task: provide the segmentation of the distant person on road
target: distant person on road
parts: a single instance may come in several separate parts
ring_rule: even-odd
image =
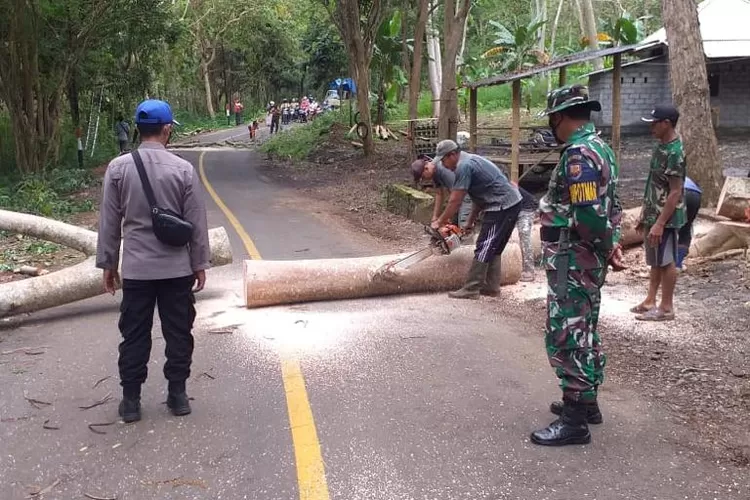
[[[110,162],[104,178],[99,224],[96,266],[103,269],[104,290],[113,295],[119,282],[118,269],[122,227],[122,300],[118,325],[122,338],[119,348],[119,373],[123,394],[118,413],[126,423],[141,420],[141,387],[147,377],[147,368],[151,349],[154,308],[158,305],[162,333],[166,344],[164,374],[168,382],[167,406],[175,416],[188,415],[191,411],[185,383],[189,377],[194,343],[191,331],[196,314],[194,293],[203,289],[209,264],[209,248],[206,211],[200,178],[191,164],[166,150],[174,121],[171,109],[165,101],[145,100],[136,109],[135,120],[142,142],[137,152],[142,159],[144,172],[152,188],[154,200],[159,208],[169,210],[192,225],[191,239],[186,246],[177,247],[165,244],[155,236],[151,208],[134,157],[135,153],[119,156]]]
[[[244,108],[243,104],[240,102],[239,98],[235,98],[233,105],[233,108],[235,116],[236,126],[238,126],[243,123],[242,122],[242,115]]]
[[[270,112],[271,116],[271,120],[270,133],[272,135],[279,132],[279,129],[282,111],[278,105],[272,102]]]
[[[630,312],[637,313],[636,319],[643,321],[668,321],[674,319],[673,297],[677,279],[678,243],[678,232],[686,222],[684,187],[686,175],[686,162],[682,142],[675,129],[679,116],[678,110],[670,104],[655,107],[648,116],[641,119],[650,124],[651,133],[658,141],[653,152],[644,194],[640,218],[636,229],[644,235],[644,245],[647,265],[651,268],[647,298],[632,308]],[[657,305],[656,298],[661,287],[661,302]]]
[[[449,297],[459,299],[476,299],[482,294],[496,297],[500,291],[501,269],[501,255],[511,235],[521,209],[521,196],[518,190],[495,164],[481,156],[461,151],[458,145],[453,140],[442,140],[437,145],[434,161],[436,165],[445,167],[456,174],[448,203],[444,211],[431,226],[437,230],[449,223],[462,204],[467,192],[474,205],[464,228],[465,231],[472,231],[478,215],[483,212],[481,229],[476,244],[475,255],[465,284],[461,289],[449,293]]]
[[[118,115],[117,120],[115,126],[115,131],[119,145],[119,150],[121,154],[127,151],[130,133],[130,126],[128,122],[124,120],[123,115]]]
[[[678,269],[682,269],[684,260],[689,253],[689,249],[692,241],[693,227],[693,223],[700,209],[702,195],[702,191],[696,183],[690,178],[686,176],[685,181],[684,190],[686,213],[686,222],[680,229],[678,235],[678,249],[676,265]]]

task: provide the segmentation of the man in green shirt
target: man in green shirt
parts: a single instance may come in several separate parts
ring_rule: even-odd
[[[671,105],[661,105],[654,108],[651,113],[641,120],[649,123],[652,134],[659,141],[654,150],[645,189],[638,228],[644,235],[644,243],[647,263],[651,268],[648,294],[645,300],[630,310],[637,314],[636,319],[644,321],[662,321],[674,319],[673,296],[677,278],[676,264],[677,260],[678,230],[686,223],[686,216],[683,189],[686,173],[686,164],[682,142],[675,129],[679,116],[677,109]],[[661,301],[657,307],[656,298],[660,286],[662,291]]]

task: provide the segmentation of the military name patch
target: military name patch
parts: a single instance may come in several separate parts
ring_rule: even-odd
[[[572,205],[591,205],[598,201],[598,184],[594,181],[588,181],[586,182],[571,183],[569,187],[569,192]]]

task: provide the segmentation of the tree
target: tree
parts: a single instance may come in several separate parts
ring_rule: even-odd
[[[456,139],[459,117],[457,94],[457,58],[466,24],[465,24],[471,4],[471,0],[446,0],[444,8],[444,49],[442,71],[442,81],[440,99],[440,113],[438,123],[438,134],[441,139]]]
[[[435,15],[436,5],[435,0],[429,0],[429,13],[426,28],[426,42],[428,58],[428,74],[432,97],[432,117],[439,117],[440,111],[440,96],[442,85],[442,60],[440,44],[440,35],[436,27]]]
[[[592,0],[576,0],[579,11],[580,21],[584,39],[590,50],[596,50],[599,48],[598,43],[598,32],[595,13]],[[591,61],[595,70],[601,70],[603,67],[603,62],[601,58]]]
[[[372,124],[369,99],[370,89],[370,65],[377,33],[390,7],[391,0],[322,0],[347,47],[349,56],[349,69],[357,87],[357,105],[361,120],[370,131]],[[368,156],[374,154],[374,145],[372,134],[368,133],[363,139],[364,153]]]
[[[662,14],[669,44],[669,62],[674,102],[681,114],[678,126],[683,139],[690,172],[703,191],[703,201],[712,206],[718,201],[723,176],[716,136],[712,124],[710,106],[710,98],[706,63],[696,6],[692,0],[662,0]]]
[[[422,58],[424,46],[426,26],[429,14],[430,0],[419,0],[418,16],[414,31],[414,39],[413,60],[411,64],[411,72],[409,78],[409,94],[408,107],[410,120],[415,120],[418,116],[418,103],[421,87],[422,63]]]
[[[0,31],[6,39],[0,46],[0,96],[8,109],[13,127],[17,168],[23,173],[39,172],[57,159],[59,152],[62,104],[66,88],[73,96],[78,90],[77,81],[70,78],[91,53],[104,46],[117,34],[119,27],[146,12],[158,18],[161,9],[159,0],[71,0],[64,2],[53,0],[8,0],[0,3]]]

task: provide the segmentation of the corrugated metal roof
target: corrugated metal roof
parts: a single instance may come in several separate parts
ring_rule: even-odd
[[[487,78],[473,82],[466,82],[462,86],[468,88],[476,88],[497,85],[507,83],[526,78],[542,73],[607,56],[644,50],[660,44],[661,42],[656,41],[648,44],[643,43],[609,48],[592,51],[587,50],[556,59],[546,64],[540,65],[520,71],[508,73]]]
[[[622,65],[622,68],[624,68],[660,59],[664,57],[663,55],[654,56],[629,62]],[[599,70],[588,73],[582,76],[581,78],[591,77],[592,76],[612,71],[612,68],[605,68],[600,70]]]
[[[705,0],[697,6],[705,55],[710,58],[750,57],[750,31],[747,26],[750,21],[750,0]],[[645,39],[642,43],[650,43],[654,42],[667,43],[666,30],[662,28]]]

